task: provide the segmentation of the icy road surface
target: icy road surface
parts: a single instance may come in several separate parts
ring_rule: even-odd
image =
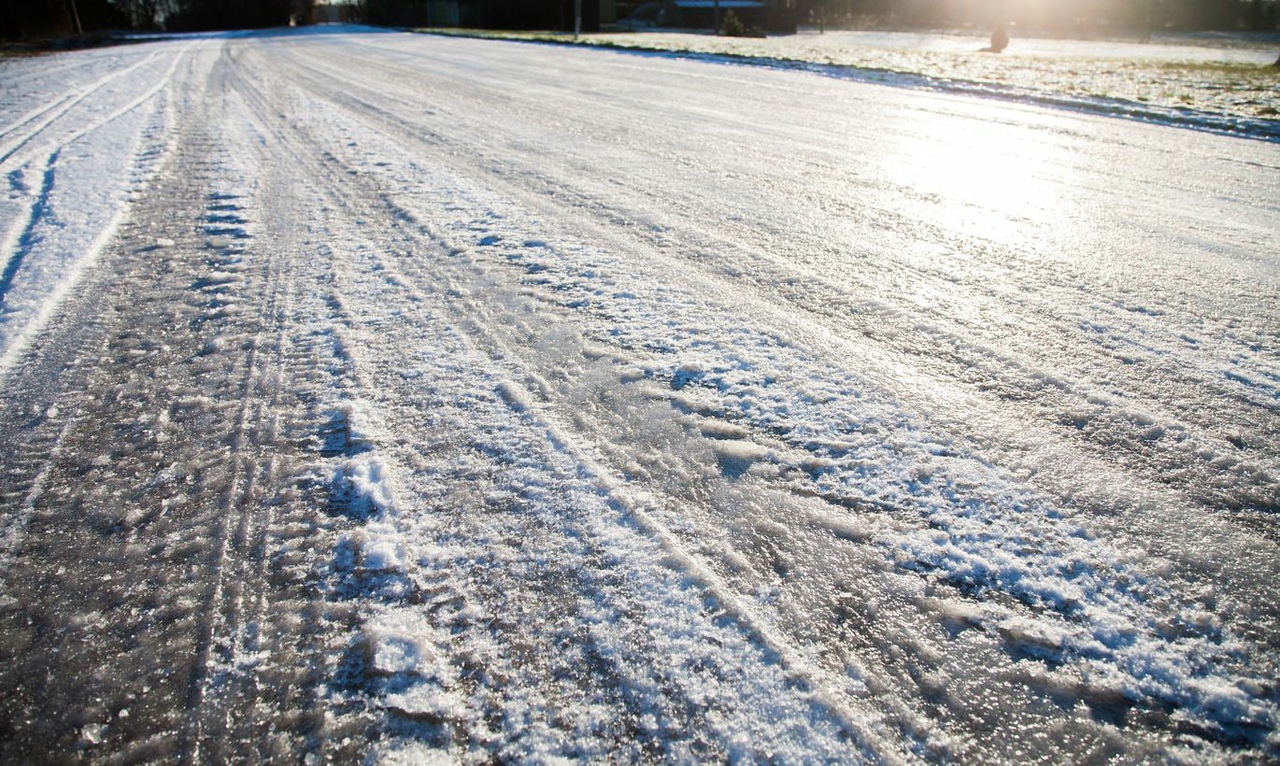
[[[195,38],[0,63],[0,760],[399,762],[582,759],[1025,763],[1033,761],[1229,761],[1280,757],[1280,255],[1280,145],[1132,122],[752,68],[623,53],[343,30]]]

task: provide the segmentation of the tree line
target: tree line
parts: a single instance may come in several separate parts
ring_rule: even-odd
[[[266,28],[309,20],[315,0],[0,0],[0,39],[15,40],[61,37],[111,30],[165,31],[195,31]]]
[[[1280,0],[774,0],[792,11],[800,22],[808,20],[833,26],[960,27],[1011,23],[1029,31],[1057,33],[1095,33],[1099,30],[1275,30],[1280,19]],[[309,22],[316,0],[0,0],[0,38],[12,40],[57,37],[118,29],[182,31],[259,28]],[[506,28],[565,28],[574,13],[574,0],[347,0],[348,17],[385,25],[455,25]],[[619,19],[648,0],[603,0],[616,8]],[[582,10],[593,24],[600,18],[601,0],[584,0]]]

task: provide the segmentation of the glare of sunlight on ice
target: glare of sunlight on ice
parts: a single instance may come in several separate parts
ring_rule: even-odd
[[[1027,224],[1058,225],[1073,207],[1066,191],[1071,187],[1061,171],[1071,163],[1062,161],[1064,139],[1053,131],[1013,131],[999,113],[1009,105],[983,104],[961,117],[911,109],[902,133],[908,140],[896,144],[883,158],[885,175],[915,192],[924,202],[918,218],[964,233],[1003,242],[1016,242],[1028,234]],[[923,135],[934,140],[916,140]]]

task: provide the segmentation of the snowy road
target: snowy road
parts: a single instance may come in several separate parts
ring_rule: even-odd
[[[1216,761],[1280,756],[1280,145],[1118,120],[826,79],[816,75],[621,53],[335,29],[307,33],[213,36],[0,63],[0,690],[0,761],[432,760],[744,760],[889,762]]]

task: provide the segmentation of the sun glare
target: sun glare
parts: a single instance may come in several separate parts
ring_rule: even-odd
[[[1063,177],[1061,155],[1065,150],[1060,137],[1048,131],[1015,130],[1001,118],[1000,111],[1011,107],[1000,104],[981,104],[960,115],[913,110],[903,135],[909,139],[897,144],[894,151],[883,154],[883,172],[898,183],[927,209],[920,211],[926,219],[951,230],[977,236],[1007,241],[1026,233],[1024,227],[1050,223],[1072,213],[1067,180]],[[934,140],[917,140],[930,135]]]

